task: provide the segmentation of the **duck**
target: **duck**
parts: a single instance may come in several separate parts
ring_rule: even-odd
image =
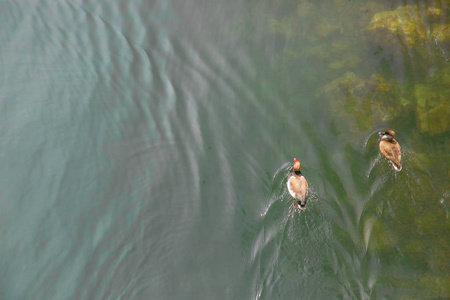
[[[290,173],[288,174],[287,187],[290,194],[293,198],[294,206],[294,212],[298,207],[301,211],[306,209],[306,197],[308,190],[308,186],[307,182],[305,178],[300,171],[300,162],[294,157],[294,163]]]
[[[381,153],[388,161],[394,170],[397,172],[401,171],[402,167],[401,162],[401,148],[399,143],[395,139],[395,132],[392,130],[387,130],[378,133],[381,138],[379,142],[379,148]]]

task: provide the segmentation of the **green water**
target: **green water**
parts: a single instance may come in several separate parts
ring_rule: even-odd
[[[0,91],[0,236],[0,299],[450,299],[449,143],[450,39],[448,2],[442,1],[240,1],[43,1],[1,1]],[[294,214],[285,181],[294,157],[298,158],[309,184],[308,209]],[[378,152],[378,130],[394,129],[403,152],[403,171],[395,174]]]

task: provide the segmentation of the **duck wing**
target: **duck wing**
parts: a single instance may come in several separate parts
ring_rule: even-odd
[[[401,149],[399,144],[397,143],[393,144],[385,141],[381,141],[380,144],[380,151],[393,165],[396,170],[399,171],[401,170]]]
[[[293,175],[290,177],[288,189],[291,194],[294,198],[299,199],[302,203],[306,197],[306,195],[308,190],[308,186],[305,178],[301,175]]]
[[[400,171],[402,169],[401,162],[401,149],[399,144],[397,143],[392,149],[393,155],[392,162],[396,171]]]

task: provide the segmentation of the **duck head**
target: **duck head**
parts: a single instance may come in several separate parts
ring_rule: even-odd
[[[295,172],[301,171],[300,170],[300,163],[295,157],[294,159],[294,164],[293,168]]]
[[[382,140],[391,141],[395,136],[395,132],[392,130],[385,130],[387,131],[382,132],[384,131],[378,133]]]

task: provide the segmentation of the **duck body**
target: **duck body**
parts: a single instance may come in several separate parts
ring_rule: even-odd
[[[397,172],[401,171],[402,167],[401,162],[401,148],[399,144],[395,139],[395,132],[391,130],[387,130],[383,132],[379,132],[379,136],[381,137],[379,144],[380,153],[386,158],[394,170]]]
[[[294,159],[294,166],[291,172],[288,174],[287,187],[290,194],[294,199],[294,209],[300,208],[302,210],[306,209],[306,197],[308,190],[308,186],[307,182],[305,178],[300,171],[300,164],[298,160]]]

